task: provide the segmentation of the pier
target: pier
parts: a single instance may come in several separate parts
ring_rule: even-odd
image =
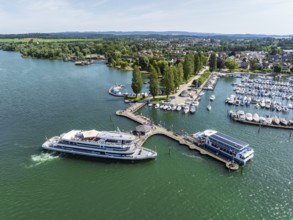
[[[243,120],[236,118],[231,117],[231,119],[237,122],[239,122],[245,124],[254,125],[263,127],[278,128],[282,129],[293,130],[293,126],[285,126],[281,125],[269,124],[258,122]]]
[[[135,103],[129,107],[124,110],[117,110],[116,115],[125,117],[130,119],[140,124],[150,124],[151,126],[151,131],[145,135],[139,136],[139,139],[138,144],[141,145],[150,137],[154,135],[163,135],[176,141],[180,144],[189,147],[189,149],[199,151],[202,155],[206,155],[211,157],[225,164],[227,168],[231,170],[235,170],[239,169],[239,165],[228,160],[227,159],[214,154],[207,150],[195,144],[192,139],[184,136],[182,136],[169,130],[168,130],[160,125],[158,125],[152,124],[152,120],[142,115],[139,115],[135,114],[139,109],[143,107],[147,103]]]

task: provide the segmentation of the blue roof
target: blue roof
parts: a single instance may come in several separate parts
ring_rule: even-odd
[[[230,146],[231,147],[236,148],[238,150],[242,150],[244,148],[249,146],[249,144],[237,139],[224,134],[220,132],[218,132],[212,135],[209,137],[215,140]]]

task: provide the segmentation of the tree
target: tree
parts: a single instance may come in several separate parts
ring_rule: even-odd
[[[200,63],[199,65],[200,59],[198,54],[197,52],[194,56],[194,65],[195,73],[197,73],[201,70],[199,69]]]
[[[253,58],[249,59],[250,70],[254,71],[254,70],[258,69],[258,68],[256,64],[259,62],[257,58]]]
[[[293,67],[291,67],[290,70],[291,73],[293,73]]]
[[[144,56],[145,57],[139,57],[139,65],[140,65],[142,70],[147,70],[149,66],[149,61],[148,57]]]
[[[184,72],[184,79],[187,80],[194,72],[194,58],[192,54],[186,54],[184,60],[183,66]]]
[[[217,66],[217,57],[215,52],[214,52],[211,54],[209,66],[210,67],[210,71],[212,72],[216,70]]]
[[[159,71],[156,71],[159,73],[160,71],[160,73],[163,77],[165,73],[168,68],[168,62],[165,60],[161,60],[157,62],[159,69]]]
[[[177,67],[177,72],[179,76],[180,81],[180,85],[183,81],[184,79],[184,72],[182,63],[179,63]]]
[[[149,85],[150,92],[153,97],[154,99],[155,97],[155,96],[159,94],[159,82],[157,72],[155,68],[151,65],[150,66],[150,70],[151,74],[150,79],[150,87]]]
[[[171,68],[168,68],[166,71],[163,82],[165,90],[165,94],[167,95],[167,99],[171,93],[174,89],[174,77],[173,72]]]
[[[179,87],[181,82],[180,81],[180,77],[179,72],[176,66],[172,66],[172,70],[174,78],[174,88],[177,89]]]
[[[199,58],[199,68],[198,66],[199,70],[200,71],[203,67],[203,62],[204,60],[203,55],[200,51],[198,54]]]
[[[219,69],[223,69],[225,67],[224,62],[224,60],[222,58],[218,57],[217,58],[217,68]]]
[[[134,66],[132,81],[131,87],[133,91],[136,95],[137,98],[137,94],[141,92],[142,88],[142,84],[143,84],[141,73],[138,66]]]
[[[226,60],[225,62],[225,66],[231,71],[237,69],[238,65],[236,61],[232,60]]]
[[[208,56],[204,54],[201,54],[201,59],[202,67],[208,64]]]
[[[282,70],[282,68],[280,64],[278,64],[273,67],[273,72],[278,73],[280,73]]]

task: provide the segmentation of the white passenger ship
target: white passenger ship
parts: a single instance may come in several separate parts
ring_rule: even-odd
[[[51,151],[61,152],[66,153],[89,156],[93,157],[108,158],[126,160],[139,160],[152,159],[156,157],[157,153],[152,150],[138,146],[138,140],[135,136],[131,134],[118,131],[101,131],[91,130],[87,131],[81,130],[73,130],[58,136],[52,137],[43,144],[41,148]]]

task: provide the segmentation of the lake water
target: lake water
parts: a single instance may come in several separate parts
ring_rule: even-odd
[[[123,84],[130,90],[132,73],[109,68],[103,63],[80,67],[73,64],[59,61],[28,59],[21,58],[20,53],[0,52],[0,196],[0,219],[293,219],[293,136],[290,140],[290,131],[244,125],[231,121],[227,117],[228,106],[224,104],[224,99],[232,93],[231,83],[235,79],[220,79],[214,92],[209,92],[203,96],[198,111],[193,115],[185,115],[173,112],[165,112],[146,107],[140,112],[175,131],[184,129],[186,133],[212,128],[247,142],[255,149],[255,158],[245,168],[235,172],[229,172],[223,164],[180,145],[173,141],[161,136],[152,137],[143,145],[158,152],[158,159],[139,163],[128,163],[110,160],[90,159],[73,156],[52,155],[42,152],[41,145],[47,137],[54,136],[73,129],[113,130],[117,127],[126,131],[133,130],[137,124],[127,119],[115,116],[115,110],[127,107],[121,99],[108,95],[107,90],[116,82]],[[216,99],[212,104],[212,111],[208,112],[206,108],[211,93],[216,93]]]

